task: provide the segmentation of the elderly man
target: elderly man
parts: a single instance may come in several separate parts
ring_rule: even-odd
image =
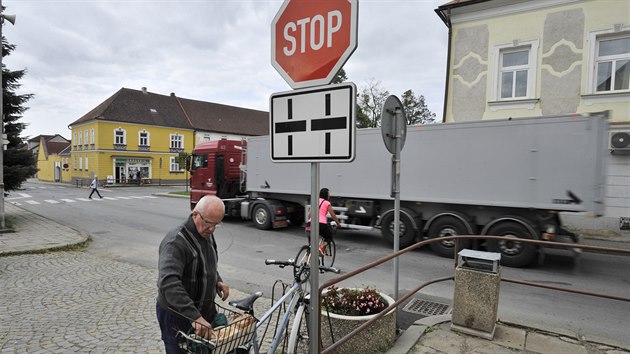
[[[184,223],[167,233],[159,246],[159,261],[158,292],[156,310],[158,320],[167,353],[180,353],[177,333],[179,329],[185,333],[192,327],[197,335],[210,339],[211,324],[216,314],[214,299],[218,295],[224,300],[229,296],[229,287],[221,278],[217,268],[218,254],[214,236],[215,229],[220,225],[224,215],[225,207],[221,199],[214,196],[205,196],[199,200],[191,214]],[[170,310],[177,311],[181,316]]]

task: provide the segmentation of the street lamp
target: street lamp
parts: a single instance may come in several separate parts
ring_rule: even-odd
[[[4,230],[6,228],[5,223],[4,187],[4,181],[3,183],[4,173],[3,169],[4,159],[4,126],[3,99],[2,74],[2,63],[1,42],[0,44],[0,127],[2,131],[3,146],[0,150],[0,230]],[[2,2],[0,1],[0,42],[2,38],[2,28],[6,19],[10,23],[14,25],[16,19],[16,15],[6,15],[2,13],[3,9]]]

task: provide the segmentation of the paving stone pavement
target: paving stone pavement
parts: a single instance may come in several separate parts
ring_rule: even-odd
[[[100,353],[117,352],[140,353],[160,353],[164,351],[159,335],[159,327],[155,318],[155,300],[157,272],[136,265],[94,257],[85,252],[75,251],[0,257],[0,278],[3,285],[0,289],[0,348],[2,353],[34,353],[39,352],[62,353]]]

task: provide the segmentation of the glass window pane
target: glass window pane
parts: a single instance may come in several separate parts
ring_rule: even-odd
[[[611,88],[612,62],[604,62],[598,63],[597,70],[597,85],[596,91],[609,91]]]
[[[630,80],[630,60],[620,60],[616,62],[615,79],[615,83],[614,90],[625,90],[630,88],[629,84]]]
[[[515,97],[526,97],[527,95],[527,74],[528,72],[526,70],[516,71],[515,95]]]
[[[506,73],[502,73],[501,88],[501,98],[508,98],[512,97],[512,93],[513,81],[512,72],[508,72]]]
[[[608,40],[603,40],[599,42],[599,56],[626,54],[630,53],[630,37],[625,38],[621,38]]]
[[[521,65],[527,65],[528,63],[528,55],[529,51],[527,50],[523,50],[525,51],[512,52],[508,53],[504,53],[503,58],[503,67],[507,67]]]

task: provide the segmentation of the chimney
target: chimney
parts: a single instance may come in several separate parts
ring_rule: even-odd
[[[174,92],[171,92],[170,95],[171,97],[175,97],[176,96]]]
[[[141,89],[143,94],[147,94],[148,92],[147,93],[147,88],[146,87],[142,87]]]

